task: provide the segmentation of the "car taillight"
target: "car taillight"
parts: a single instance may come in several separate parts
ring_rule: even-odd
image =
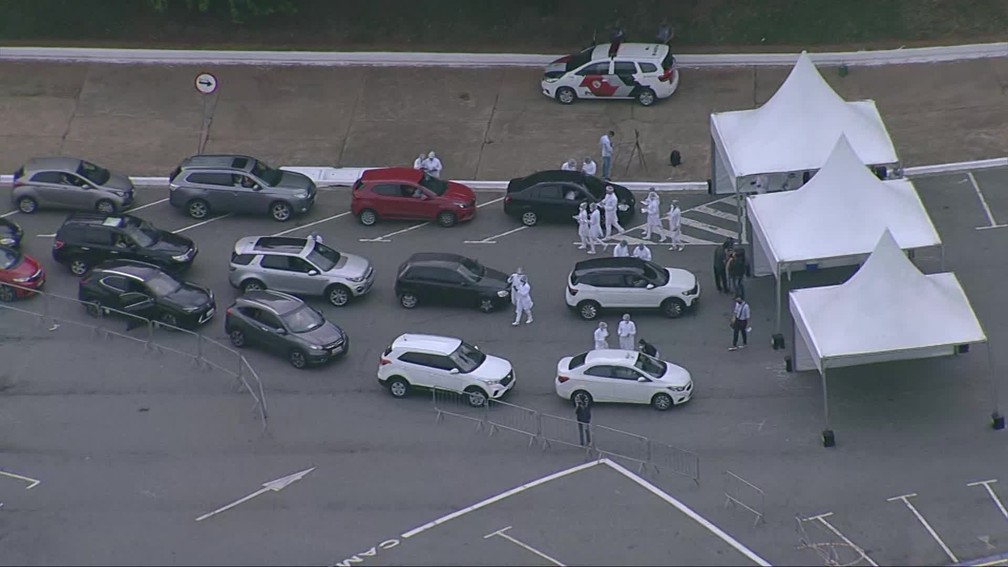
[[[64,242],[60,240],[55,240],[54,243],[54,250],[56,250],[60,249],[64,246]]]
[[[568,291],[570,295],[575,296],[578,292],[579,291],[569,286],[568,287]]]
[[[392,362],[388,359],[384,358],[380,358],[380,366],[383,366],[391,363]]]
[[[560,383],[564,383],[569,380],[569,376],[558,375],[557,378],[557,382]]]
[[[233,312],[231,308],[227,308],[225,312],[227,316],[228,314],[229,316],[233,314]]]
[[[665,70],[663,74],[659,76],[659,80],[664,81],[670,81],[674,73],[674,68],[670,68]]]
[[[505,205],[510,204],[512,200],[512,196],[510,195],[506,195],[504,199],[504,203]]]

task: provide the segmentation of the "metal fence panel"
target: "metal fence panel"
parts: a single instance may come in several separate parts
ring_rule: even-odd
[[[580,424],[575,420],[547,414],[540,414],[540,428],[543,450],[555,446],[567,446],[587,449],[591,446],[590,427],[586,424]]]
[[[203,362],[210,367],[227,373],[237,378],[242,371],[243,364],[241,354],[236,350],[230,346],[216,340],[203,336],[202,341],[201,354]]]
[[[591,429],[593,446],[600,456],[613,457],[632,461],[641,473],[646,472],[647,466],[651,461],[650,440],[643,436],[599,425],[592,425]]]
[[[499,431],[509,431],[526,436],[530,447],[540,440],[541,431],[540,416],[538,411],[497,400],[490,400],[486,414],[489,428],[489,435],[493,435]]]
[[[440,423],[446,415],[460,418],[476,422],[477,430],[482,430],[486,424],[487,414],[487,403],[477,407],[472,404],[473,399],[467,394],[454,392],[437,388],[433,388],[432,393],[433,405],[436,412],[436,421]]]
[[[700,480],[700,464],[699,457],[695,454],[667,444],[651,442],[652,462],[657,472],[662,473],[668,472],[684,476],[691,479],[698,484]]]
[[[734,506],[743,508],[755,516],[754,527],[764,521],[765,499],[765,494],[763,490],[729,470],[724,470],[725,486],[724,490],[725,500],[724,507]]]

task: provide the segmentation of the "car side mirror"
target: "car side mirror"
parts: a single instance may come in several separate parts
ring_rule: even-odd
[[[259,184],[255,183],[252,186],[252,190],[255,191],[260,191],[262,188]]]
[[[646,287],[646,289],[650,290],[655,288],[655,285],[650,283],[648,283]]]
[[[643,377],[639,377],[637,381],[643,383],[648,381],[647,378]]]
[[[454,375],[459,373],[459,369],[457,368],[453,368],[449,370],[449,374],[450,374]]]
[[[285,328],[278,328],[276,329],[275,329],[277,334],[280,335],[286,335],[288,334]]]
[[[316,276],[320,273],[316,270],[312,269],[307,272],[307,275],[312,276]]]

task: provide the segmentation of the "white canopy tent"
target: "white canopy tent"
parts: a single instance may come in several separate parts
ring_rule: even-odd
[[[869,258],[849,280],[841,285],[795,290],[789,293],[790,311],[794,320],[793,363],[796,370],[818,370],[822,378],[826,426],[823,443],[831,446],[833,437],[828,423],[827,369],[883,362],[953,355],[963,350],[962,345],[985,343],[987,338],[956,276],[952,273],[922,274],[903,252],[891,233],[886,229]],[[992,417],[997,417],[995,394],[995,411]]]
[[[774,275],[776,279],[777,333],[780,332],[781,300],[781,275],[792,271],[854,265],[863,262],[877,245],[877,235],[889,230],[901,249],[910,250],[942,245],[941,240],[912,183],[904,179],[882,181],[868,170],[842,134],[821,170],[805,185],[794,191],[748,196],[747,201],[748,219],[751,225],[752,267],[754,276]]]
[[[845,134],[862,163],[871,166],[896,166],[899,161],[890,137],[873,100],[848,102],[841,98],[823,78],[806,52],[802,52],[788,77],[774,95],[763,105],[757,109],[712,113],[710,122],[712,141],[712,191],[717,194],[735,193],[744,189],[759,175],[769,175],[769,189],[778,188],[789,173],[816,172],[827,159],[838,137]],[[797,183],[787,187],[794,190]]]

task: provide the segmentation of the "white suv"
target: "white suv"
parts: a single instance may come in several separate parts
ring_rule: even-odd
[[[431,389],[435,388],[466,394],[468,403],[475,407],[484,406],[488,398],[499,399],[515,385],[515,375],[511,363],[504,359],[485,354],[476,347],[456,338],[419,334],[402,334],[382,353],[377,374],[379,383],[387,388],[395,398],[404,398],[412,388]]]
[[[636,99],[642,106],[650,106],[660,99],[668,98],[677,90],[680,76],[675,65],[675,59],[666,44],[623,43],[619,45],[614,57],[610,57],[610,44],[603,44],[588,48],[581,52],[558,59],[546,67],[541,84],[543,94],[563,104],[571,104],[579,98],[609,98]]]
[[[245,237],[236,242],[231,258],[229,280],[231,285],[245,292],[256,290],[271,289],[296,295],[323,296],[334,306],[341,307],[347,304],[352,298],[366,294],[374,284],[374,270],[369,261],[360,256],[339,252],[311,238],[267,237]]]
[[[668,318],[679,318],[699,300],[700,293],[698,281],[695,275],[687,270],[663,267],[651,262],[629,257],[611,257],[585,260],[577,263],[569,276],[565,296],[566,304],[577,311],[583,319],[592,320],[598,317],[602,309],[658,309]]]

